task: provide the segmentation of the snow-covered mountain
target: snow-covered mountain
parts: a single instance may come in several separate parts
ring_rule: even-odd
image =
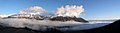
[[[87,21],[82,18],[78,18],[78,17],[74,15],[68,16],[60,16],[56,15],[58,16],[53,16],[49,14],[46,10],[41,7],[37,6],[33,6],[35,7],[31,7],[21,11],[15,14],[8,16],[6,17],[9,18],[18,18],[31,19],[41,20],[45,20],[48,19],[46,20],[57,21],[63,21],[61,22],[67,21],[71,21],[71,20],[79,22],[89,22]],[[71,8],[74,6],[70,6],[71,9],[74,9],[75,12],[75,10],[79,11],[83,11],[84,10],[79,10],[76,8],[79,8],[79,7],[76,6],[75,8]],[[79,9],[84,9],[82,8],[80,7],[81,8]],[[70,17],[73,16],[75,17]],[[59,12],[59,11],[58,10],[58,12]],[[69,10],[69,12],[70,12],[70,11]]]
[[[36,15],[32,15],[32,18],[31,15],[27,15],[19,16],[22,14],[16,14],[14,15],[8,16],[8,18],[21,18],[30,19],[43,20],[47,20],[56,21],[60,21],[65,22],[66,21],[70,21],[83,22],[89,22],[87,21],[82,18],[70,17],[57,16],[56,17],[50,16],[46,16]]]
[[[41,7],[37,6],[33,6],[35,7],[31,7],[24,10],[22,10],[19,12],[15,14],[8,16],[8,18],[21,18],[34,19],[41,19],[46,18],[51,16],[46,10]]]

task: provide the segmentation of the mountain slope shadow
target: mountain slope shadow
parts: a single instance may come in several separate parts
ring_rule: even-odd
[[[82,33],[80,32],[87,33],[104,33],[115,32],[113,33],[118,32],[116,33],[120,32],[120,20],[116,21],[115,22],[105,26],[97,28],[87,30],[77,31],[71,31],[66,33]]]
[[[116,21],[115,22],[105,26],[98,28],[88,30],[84,30],[84,32],[89,33],[100,33],[113,32],[120,32],[120,20]]]

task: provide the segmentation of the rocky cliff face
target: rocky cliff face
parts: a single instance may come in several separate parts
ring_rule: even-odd
[[[78,22],[89,22],[87,21],[82,18],[71,17],[67,17],[57,16],[58,17],[54,17],[49,20],[56,21],[64,21],[62,22],[67,21],[68,21],[72,20]]]

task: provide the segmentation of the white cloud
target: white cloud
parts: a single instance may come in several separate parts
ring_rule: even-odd
[[[46,10],[41,7],[37,6],[33,6],[35,7],[31,7],[22,11],[19,12],[22,13],[34,13],[39,14],[45,12]]]
[[[19,14],[21,14],[23,17],[25,14],[32,15],[41,15],[47,13],[47,11],[41,7],[37,6],[33,6],[35,7],[31,7],[27,9],[20,11]]]
[[[61,6],[63,7],[57,8],[57,10],[56,15],[59,16],[64,16],[75,17],[73,16],[77,17],[80,17],[81,13],[84,12],[84,9],[82,5],[80,6],[73,5],[73,6],[66,5],[65,7]]]

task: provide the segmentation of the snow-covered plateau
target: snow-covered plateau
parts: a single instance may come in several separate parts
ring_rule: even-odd
[[[95,28],[104,26],[109,24],[113,22],[106,23],[108,22],[104,23],[99,22],[101,21],[97,22],[91,22],[85,23],[81,22],[69,21],[64,22],[58,21],[42,20],[29,19],[25,19],[21,18],[22,19],[18,18],[9,18],[7,19],[0,19],[0,25],[7,27],[11,27],[20,28],[25,28],[25,27],[29,28],[33,30],[37,30],[46,31],[48,29],[53,28],[51,29],[56,29],[62,31],[66,31],[79,30],[83,30]]]

